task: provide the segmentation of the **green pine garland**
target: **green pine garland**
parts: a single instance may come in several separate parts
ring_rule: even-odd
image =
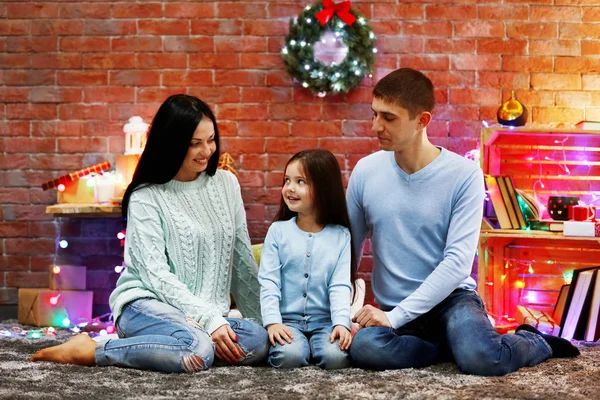
[[[375,36],[365,18],[353,10],[349,12],[358,19],[350,27],[335,14],[327,24],[322,25],[315,16],[323,7],[322,1],[317,1],[312,6],[308,6],[298,15],[297,20],[291,19],[289,31],[282,53],[287,72],[312,92],[323,96],[329,93],[347,92],[361,83],[366,75],[371,76],[377,50],[374,46]],[[336,34],[348,49],[345,59],[339,64],[325,65],[314,57],[314,44],[329,30]]]

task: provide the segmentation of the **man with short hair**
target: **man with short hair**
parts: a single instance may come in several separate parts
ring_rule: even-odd
[[[348,187],[347,198],[354,245],[359,260],[367,234],[371,233],[374,264],[372,276],[372,289],[380,309],[367,305],[355,315],[354,320],[364,328],[357,332],[350,350],[355,366],[371,369],[390,369],[428,366],[439,360],[453,359],[462,372],[479,375],[503,375],[525,366],[532,366],[551,357],[571,357],[579,354],[578,349],[566,340],[544,335],[530,325],[520,325],[515,334],[499,335],[490,323],[470,274],[479,237],[485,191],[482,171],[476,163],[431,143],[425,131],[431,120],[435,101],[433,84],[423,73],[409,68],[402,68],[389,74],[379,81],[372,92],[373,131],[377,133],[381,150],[360,160],[352,173]]]

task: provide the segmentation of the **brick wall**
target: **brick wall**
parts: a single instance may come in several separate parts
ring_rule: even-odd
[[[58,252],[59,259],[85,263],[89,267],[88,286],[96,291],[96,304],[106,303],[121,251],[116,235],[120,228],[119,221],[67,219],[59,222],[45,214],[45,206],[55,201],[55,191],[42,192],[39,184],[55,175],[105,160],[114,161],[114,155],[124,151],[122,127],[128,117],[138,114],[149,120],[164,97],[183,91],[201,97],[212,105],[220,122],[224,150],[234,155],[243,189],[253,241],[262,240],[276,207],[282,167],[290,155],[297,150],[320,146],[336,152],[347,178],[357,160],[379,148],[369,129],[371,80],[347,95],[316,98],[293,82],[283,69],[279,54],[291,15],[296,16],[308,1],[148,1],[28,2],[8,0],[0,4],[0,235],[2,242],[0,265],[0,304],[16,305],[18,287],[46,286],[46,266],[54,259],[56,234],[59,227],[71,246]],[[397,67],[413,67],[425,71],[437,85],[437,111],[428,133],[433,142],[461,153],[476,147],[481,120],[494,120],[497,107],[513,88],[530,110],[530,122],[576,122],[582,119],[600,120],[600,8],[595,0],[501,0],[409,1],[353,1],[354,7],[370,21],[378,37],[375,80]],[[368,258],[360,270],[367,278],[370,262]]]

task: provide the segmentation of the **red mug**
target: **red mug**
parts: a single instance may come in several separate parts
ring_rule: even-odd
[[[570,220],[579,221],[590,221],[595,219],[596,215],[596,210],[595,206],[591,205],[573,205],[569,207],[568,212],[568,216]]]

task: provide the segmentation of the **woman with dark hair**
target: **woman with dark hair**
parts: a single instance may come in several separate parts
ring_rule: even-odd
[[[348,367],[350,363],[348,352],[352,341],[350,322],[351,286],[356,274],[356,265],[352,248],[349,222],[340,167],[334,155],[327,150],[318,149],[302,151],[294,155],[286,165],[280,209],[266,236],[261,256],[261,266],[259,274],[263,323],[267,329],[271,346],[267,363],[276,368],[294,368],[306,366],[312,359],[320,368],[333,369]]]
[[[149,129],[147,144],[123,199],[123,216],[127,218],[127,236],[125,244],[125,270],[109,300],[119,338],[98,344],[86,335],[77,335],[64,344],[39,351],[32,356],[32,361],[50,361],[83,365],[107,365],[172,372],[192,372],[207,369],[212,365],[215,357],[230,364],[249,365],[263,361],[268,351],[267,333],[260,325],[250,320],[225,318],[230,306],[230,289],[243,316],[260,321],[259,290],[256,264],[251,248],[239,184],[234,175],[227,171],[217,170],[219,155],[219,138],[216,120],[210,108],[202,101],[192,96],[180,94],[169,97],[160,107]]]

